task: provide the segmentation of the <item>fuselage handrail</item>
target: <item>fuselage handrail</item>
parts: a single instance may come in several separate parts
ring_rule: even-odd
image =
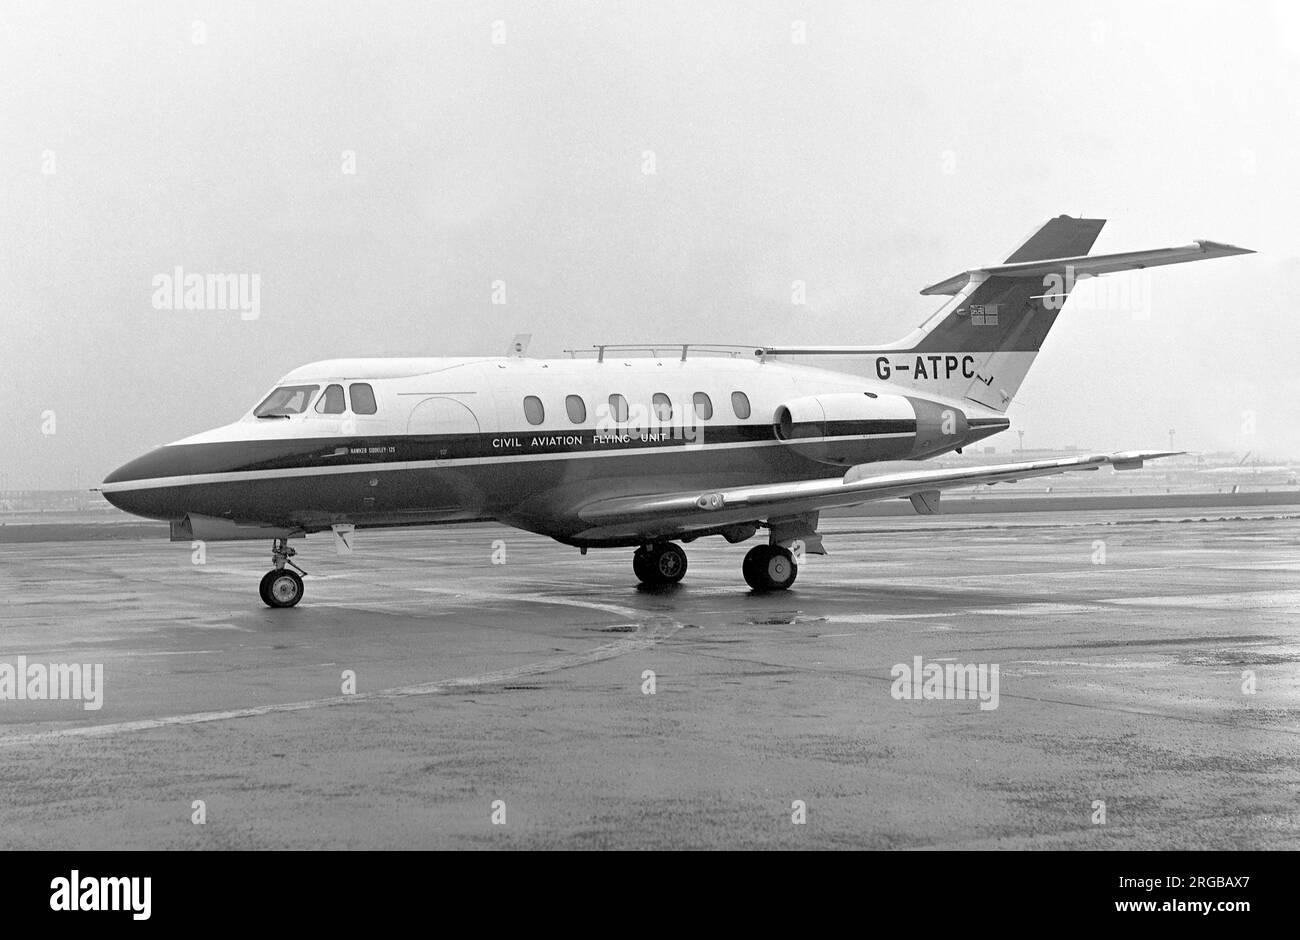
[[[564,349],[565,353],[575,360],[580,355],[595,355],[597,362],[603,362],[607,352],[648,352],[654,358],[660,358],[661,351],[670,351],[682,361],[686,361],[689,354],[737,358],[743,354],[763,355],[763,349],[752,345],[692,343],[675,343],[595,344],[589,349]]]

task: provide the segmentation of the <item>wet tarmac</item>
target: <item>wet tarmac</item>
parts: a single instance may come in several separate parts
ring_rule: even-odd
[[[355,555],[336,556],[329,536],[295,543],[310,577],[299,608],[268,611],[256,596],[270,547],[261,543],[170,544],[158,540],[0,544],[0,699],[5,664],[103,664],[102,708],[87,710],[81,701],[0,700],[0,846],[7,848],[672,848],[676,847],[1057,848],[1300,848],[1300,520],[1281,510],[1166,515],[1132,512],[830,520],[822,527],[831,556],[809,558],[788,594],[752,595],[740,578],[741,547],[710,539],[688,545],[688,578],[672,589],[638,589],[626,550],[579,553],[537,536],[493,526],[357,533]],[[896,675],[924,666],[957,666],[929,688]],[[955,687],[951,674],[975,676],[982,666],[989,695]]]

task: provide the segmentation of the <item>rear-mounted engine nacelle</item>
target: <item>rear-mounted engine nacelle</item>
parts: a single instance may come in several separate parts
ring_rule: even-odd
[[[910,399],[916,415],[916,432],[911,458],[918,458],[943,453],[966,443],[970,429],[966,414],[960,409],[940,403],[922,399]]]
[[[773,428],[776,437],[804,456],[822,463],[849,466],[871,460],[906,458],[911,454],[916,427],[917,413],[910,399],[904,396],[863,392],[850,392],[801,397],[783,403],[774,411]]]

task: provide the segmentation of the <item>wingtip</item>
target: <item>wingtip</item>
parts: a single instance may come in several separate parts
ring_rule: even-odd
[[[1257,253],[1256,250],[1206,239],[1196,239],[1195,243],[1204,251],[1224,256],[1250,254]]]
[[[1180,456],[1188,453],[1183,451],[1142,451],[1130,451],[1111,454],[1109,459],[1113,462],[1136,460],[1152,460],[1175,456]]]

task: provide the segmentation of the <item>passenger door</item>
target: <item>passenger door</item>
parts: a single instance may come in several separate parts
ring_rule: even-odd
[[[426,448],[431,459],[452,459],[461,460],[478,458],[480,425],[469,405],[461,400],[445,396],[431,396],[420,401],[412,410],[407,423],[407,434],[424,438],[420,443]]]

